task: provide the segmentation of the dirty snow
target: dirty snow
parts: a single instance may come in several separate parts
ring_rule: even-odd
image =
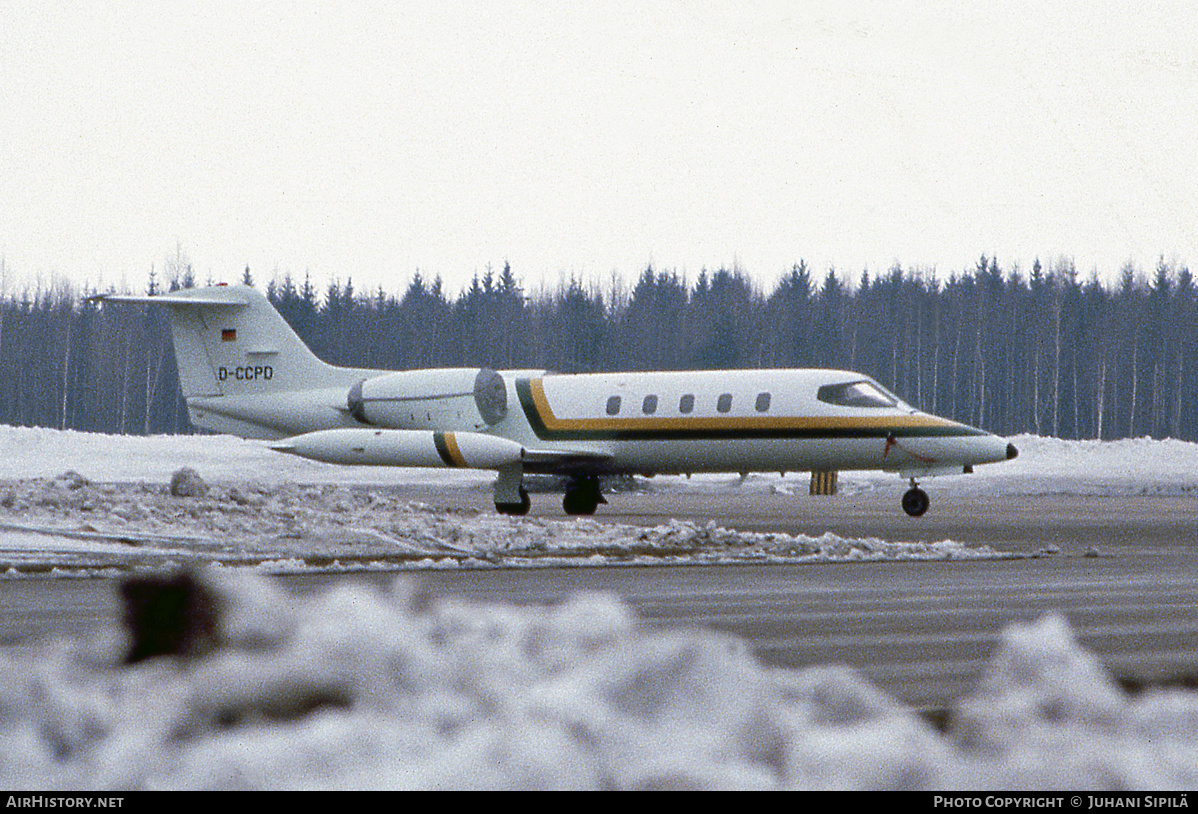
[[[971,547],[949,540],[928,542],[742,532],[676,520],[653,528],[580,519],[511,518],[490,512],[441,509],[400,497],[389,487],[416,485],[441,489],[489,489],[494,473],[327,465],[269,451],[262,443],[222,436],[120,437],[36,428],[0,427],[0,578],[51,574],[65,576],[209,563],[253,567],[273,573],[306,570],[377,570],[503,566],[520,567],[903,559],[973,559],[1011,556],[984,546]],[[783,488],[788,479],[742,481],[737,476],[699,479],[662,478],[640,487],[665,490],[697,488]],[[176,495],[183,481],[190,483],[186,495]]]
[[[954,542],[890,542],[878,539],[746,532],[676,520],[651,528],[586,519],[513,518],[489,512],[435,508],[381,489],[327,485],[210,486],[203,497],[175,497],[165,484],[92,483],[72,471],[56,478],[23,480],[0,484],[0,576],[42,575],[52,568],[61,575],[203,563],[256,567],[270,572],[415,568],[758,562],[806,562],[839,560],[972,559],[1011,556],[984,546],[967,546]]]

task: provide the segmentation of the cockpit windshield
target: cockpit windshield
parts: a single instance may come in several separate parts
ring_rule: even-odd
[[[839,406],[879,408],[897,407],[902,404],[897,398],[871,381],[862,380],[853,382],[821,386],[817,392],[817,397],[820,401]]]

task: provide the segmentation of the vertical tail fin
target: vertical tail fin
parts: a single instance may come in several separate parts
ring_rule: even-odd
[[[261,293],[248,286],[217,286],[201,289],[187,289],[160,295],[103,295],[97,299],[107,302],[132,302],[163,305],[168,308],[181,387],[185,398],[268,394],[306,389],[341,383],[337,370],[316,357]]]

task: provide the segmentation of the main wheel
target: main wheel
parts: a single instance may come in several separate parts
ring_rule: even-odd
[[[567,515],[593,515],[600,503],[605,503],[598,477],[592,476],[582,476],[572,478],[563,498],[563,509]]]
[[[596,512],[600,497],[594,491],[583,488],[567,491],[563,498],[563,509],[567,515],[592,515]]]
[[[927,511],[930,502],[927,494],[922,490],[917,487],[913,487],[906,492],[902,499],[902,508],[909,516],[916,517],[922,516]]]
[[[531,502],[529,495],[523,487],[519,491],[521,503],[495,503],[496,511],[502,514],[517,516],[522,516],[527,514],[530,510]]]

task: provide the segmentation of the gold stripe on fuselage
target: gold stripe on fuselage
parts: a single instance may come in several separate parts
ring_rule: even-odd
[[[542,424],[550,432],[645,430],[692,431],[715,430],[719,431],[794,430],[817,431],[931,428],[967,428],[957,422],[929,415],[845,416],[791,416],[651,417],[623,418],[615,417],[593,418],[560,418],[555,415],[545,396],[542,379],[529,379],[529,393]]]

